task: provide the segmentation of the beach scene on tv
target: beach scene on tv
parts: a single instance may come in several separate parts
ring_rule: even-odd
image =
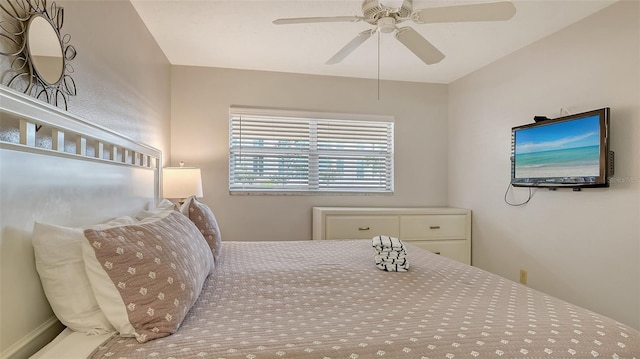
[[[543,178],[599,176],[600,135],[598,115],[584,118],[556,123],[538,127],[518,130],[515,135],[515,178]]]

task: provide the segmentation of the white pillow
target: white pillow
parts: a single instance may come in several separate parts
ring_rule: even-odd
[[[173,211],[179,209],[174,203],[167,199],[163,199],[158,205],[157,207],[150,210],[146,210],[142,211],[135,216],[139,220],[144,220],[148,218],[152,218],[149,220],[155,220],[164,217]]]
[[[86,240],[83,232],[85,228],[104,229],[136,223],[136,220],[130,217],[122,217],[104,224],[75,228],[64,227],[35,222],[34,227],[32,241],[34,248],[36,266],[46,296],[55,314],[61,322],[72,330],[92,334],[100,334],[111,332],[115,330],[99,307],[90,285],[85,269],[82,253],[82,243]]]

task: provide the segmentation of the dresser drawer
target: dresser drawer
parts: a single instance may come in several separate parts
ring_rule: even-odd
[[[441,241],[435,240],[404,240],[405,243],[414,245],[432,252],[466,264],[470,264],[471,260],[470,246],[466,240],[445,240]],[[410,249],[407,250],[409,257],[410,255]]]
[[[467,235],[467,216],[463,215],[407,215],[401,217],[401,240],[424,239],[428,240],[451,239],[464,239]]]
[[[398,237],[400,222],[397,216],[372,215],[360,216],[337,216],[327,215],[325,222],[325,239],[369,239],[378,235],[385,235],[394,237]]]

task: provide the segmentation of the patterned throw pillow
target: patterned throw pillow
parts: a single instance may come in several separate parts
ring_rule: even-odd
[[[192,222],[179,212],[173,212],[167,216],[154,221],[102,230],[86,229],[84,233],[87,240],[83,242],[83,254],[87,274],[99,305],[109,320],[119,332],[121,336],[135,336],[140,343],[172,334],[178,329],[185,316],[199,295],[206,277],[213,271],[214,264],[211,252],[200,232]]]
[[[184,205],[189,211],[186,213],[198,228],[203,235],[210,247],[215,261],[218,260],[221,250],[221,233],[215,217],[212,211],[209,207],[192,196],[186,200]]]

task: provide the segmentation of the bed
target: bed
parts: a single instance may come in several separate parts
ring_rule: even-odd
[[[468,358],[482,357],[589,358],[593,357],[622,358],[640,358],[640,333],[622,324],[479,269],[456,262],[407,244],[407,253],[411,266],[408,272],[387,272],[375,268],[370,240],[345,241],[253,242],[224,242],[219,260],[213,273],[206,281],[202,292],[177,333],[141,344],[134,338],[108,337],[94,349],[89,348],[82,354],[92,358],[202,357],[215,358]],[[62,347],[77,349],[79,344],[71,340]],[[74,338],[80,342],[88,337]]]
[[[14,269],[12,282],[3,278],[3,338],[16,331],[9,350],[3,349],[2,357],[26,357],[48,341],[32,358],[478,358],[640,358],[640,332],[628,326],[488,272],[446,258],[405,243],[410,269],[405,272],[389,272],[376,268],[371,240],[252,242],[222,241],[212,209],[192,198],[180,211],[157,197],[161,187],[158,171],[162,156],[153,148],[121,138],[106,130],[86,129],[61,111],[37,104],[21,95],[1,89],[3,116],[15,117],[21,132],[32,133],[36,124],[72,132],[76,142],[74,155],[56,149],[40,149],[36,143],[2,143],[3,172],[7,169],[5,159],[21,178],[50,175],[42,181],[68,177],[68,171],[102,179],[102,187],[77,188],[77,183],[59,180],[59,187],[39,195],[56,206],[34,209],[41,201],[25,195],[39,187],[17,181],[1,195],[36,203],[10,215],[3,212],[3,275]],[[63,290],[58,296],[72,295],[72,299],[55,301],[49,279],[66,280],[65,286],[83,284],[85,293],[93,293],[92,319],[77,318],[57,305],[71,302],[80,306],[84,297]],[[74,260],[76,275],[45,277],[42,261],[53,256],[54,240],[67,240],[75,237],[74,251],[58,251]],[[20,166],[34,157],[67,167],[64,176],[49,167]],[[12,251],[10,262],[7,243],[18,243],[32,251]],[[63,208],[65,213],[90,208],[101,207],[72,216],[53,215]],[[59,335],[57,319],[70,324]],[[93,148],[85,152],[85,139],[91,139]],[[11,231],[19,222],[20,230]]]

